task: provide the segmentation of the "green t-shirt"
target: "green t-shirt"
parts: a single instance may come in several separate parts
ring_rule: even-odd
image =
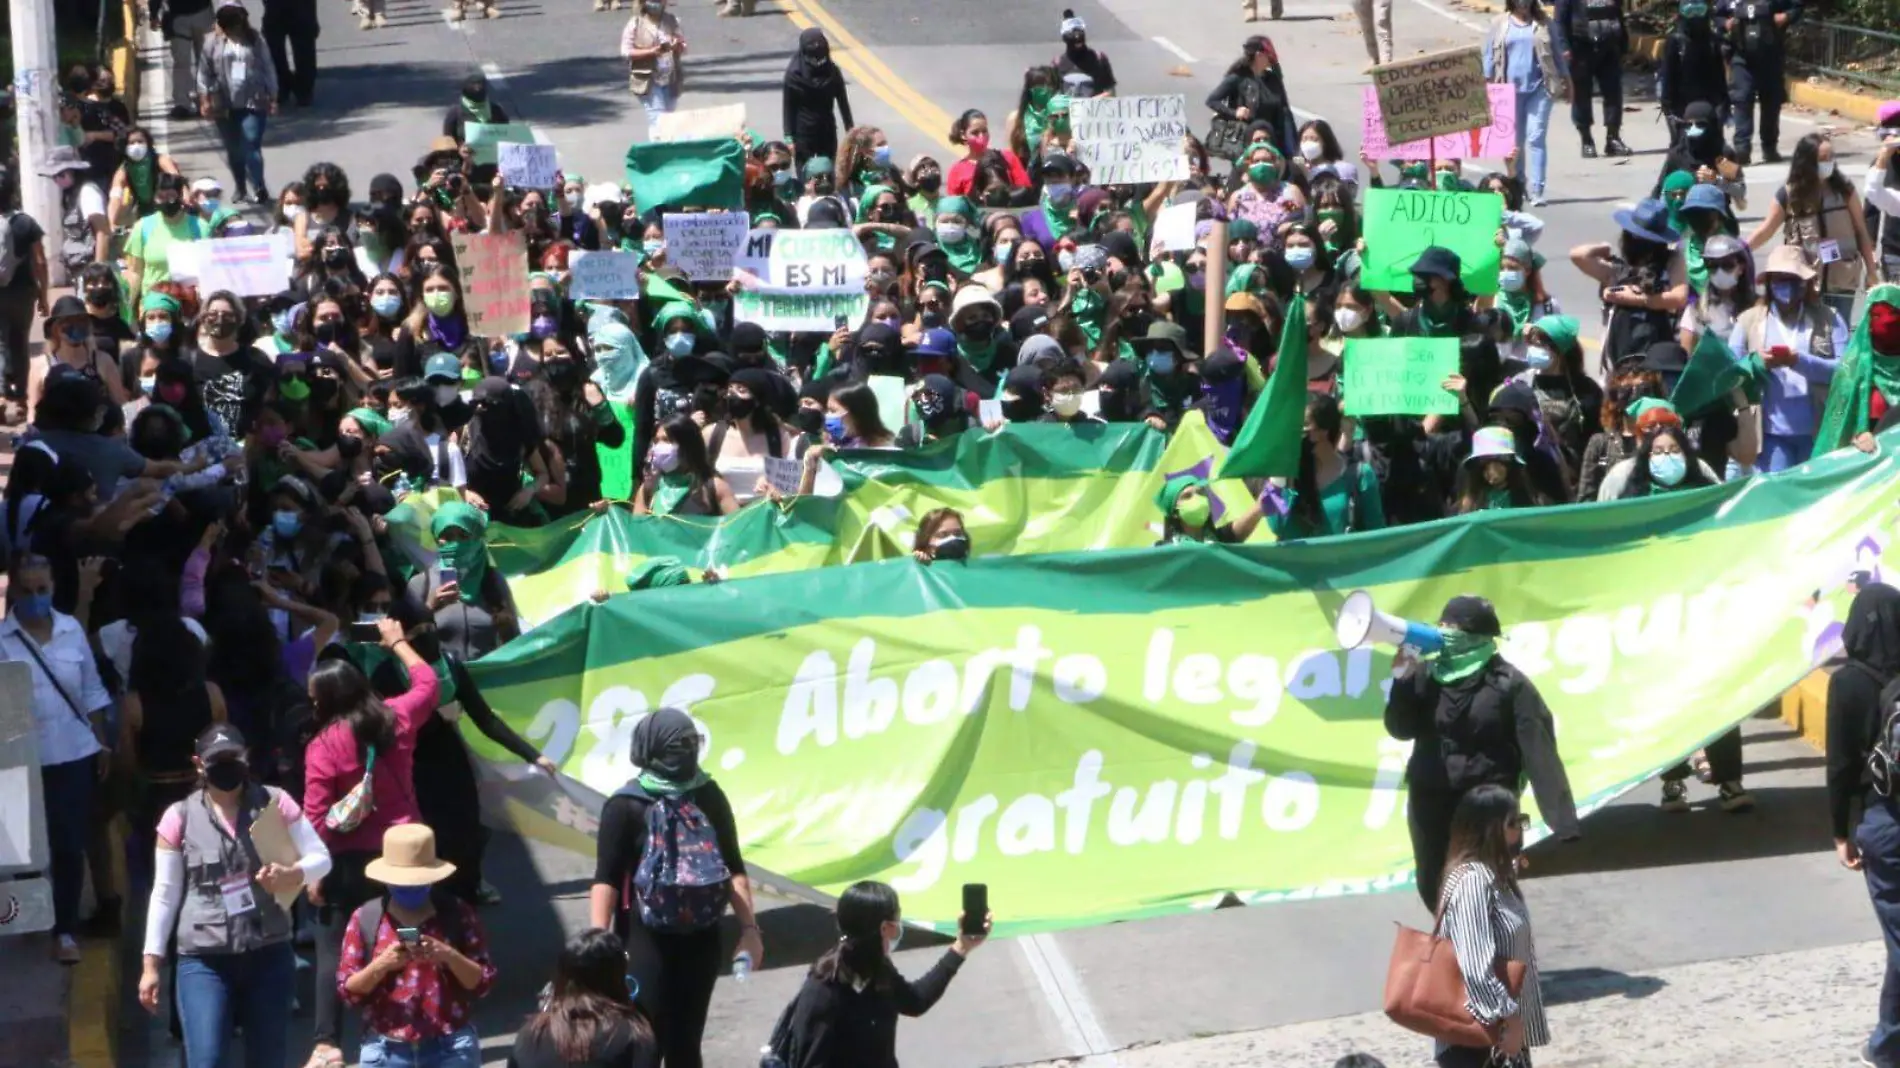
[[[1298,494],[1290,486],[1286,493],[1289,512],[1285,517],[1269,514],[1269,525],[1275,535],[1283,540],[1347,533],[1349,507],[1356,506],[1351,525],[1353,531],[1381,530],[1385,524],[1382,501],[1375,471],[1368,464],[1353,464],[1348,467],[1347,472],[1320,489],[1320,503],[1325,529],[1311,531],[1291,510],[1297,506]]]
[[[198,241],[205,237],[202,225],[198,217],[181,213],[175,220],[168,220],[161,214],[148,215],[136,225],[128,238],[125,250],[126,258],[141,263],[141,287],[146,290],[157,284],[170,281],[172,276],[172,246]]]

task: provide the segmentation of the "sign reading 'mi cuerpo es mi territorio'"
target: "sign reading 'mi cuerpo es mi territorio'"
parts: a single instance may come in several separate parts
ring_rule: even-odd
[[[1189,131],[1185,100],[1182,95],[1152,95],[1080,99],[1072,100],[1070,115],[1079,159],[1089,170],[1093,185],[1140,184],[1187,179],[1190,170],[1182,144]]]
[[[758,230],[748,235],[745,250],[734,259],[735,272],[748,275],[735,299],[735,313],[740,321],[754,322],[770,331],[832,331],[841,319],[854,322],[862,318],[869,305],[865,285],[867,269],[865,253],[857,238],[848,230]],[[763,284],[749,285],[750,278],[756,278]]]
[[[1398,144],[1489,126],[1491,122],[1489,96],[1482,66],[1481,50],[1474,46],[1376,66],[1371,69],[1387,141]]]

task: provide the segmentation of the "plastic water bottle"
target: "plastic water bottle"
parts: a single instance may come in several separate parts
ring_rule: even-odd
[[[742,983],[746,982],[753,967],[753,959],[749,951],[742,951],[734,958],[732,972],[735,981]]]

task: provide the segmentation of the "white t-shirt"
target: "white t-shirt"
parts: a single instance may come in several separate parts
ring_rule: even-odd
[[[80,185],[78,192],[78,204],[81,216],[89,221],[93,216],[108,217],[107,200],[106,195],[96,182],[85,182]]]

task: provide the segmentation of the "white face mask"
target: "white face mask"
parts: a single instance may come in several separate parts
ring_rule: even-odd
[[[283,206],[282,213],[286,220],[294,221],[298,218],[303,215],[304,209],[300,204],[289,204]]]
[[[1081,394],[1073,392],[1057,392],[1051,395],[1051,407],[1055,414],[1064,418],[1071,417],[1081,410]]]
[[[582,207],[583,197],[582,192],[577,190],[564,195],[563,202],[566,207],[572,210],[578,210]]]
[[[1300,151],[1303,158],[1309,162],[1318,161],[1324,150],[1323,145],[1316,141],[1302,141],[1300,145]]]
[[[434,386],[434,398],[438,407],[446,407],[454,403],[459,397],[460,391],[458,386],[451,384]]]
[[[1732,269],[1722,269],[1711,272],[1710,279],[1715,288],[1726,290],[1735,288],[1740,279],[1739,271]]]
[[[1364,315],[1359,309],[1351,307],[1344,307],[1335,309],[1334,316],[1334,322],[1341,333],[1348,333],[1359,328],[1364,323]]]
[[[150,151],[150,146],[144,143],[132,143],[127,146],[126,153],[127,158],[136,162],[146,159]]]
[[[1822,160],[1817,163],[1818,176],[1824,180],[1829,179],[1835,173],[1835,163],[1831,160]]]
[[[401,425],[409,421],[411,414],[410,410],[406,408],[391,408],[387,410],[387,415],[392,425]]]

